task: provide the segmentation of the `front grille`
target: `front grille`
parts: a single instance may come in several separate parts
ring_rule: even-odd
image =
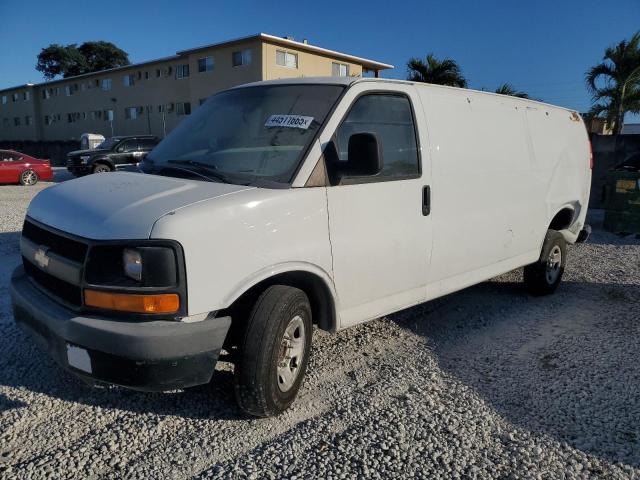
[[[48,252],[55,253],[72,261],[84,264],[88,248],[87,244],[41,227],[27,219],[23,226],[22,236],[38,245],[46,248]],[[81,287],[62,280],[42,270],[32,263],[27,258],[23,257],[23,264],[27,275],[40,287],[54,296],[71,305],[79,307],[82,305],[82,292]]]
[[[84,243],[58,234],[45,229],[25,219],[23,227],[22,236],[30,240],[38,245],[42,245],[48,247],[51,251],[76,262],[84,263],[88,245]]]
[[[82,303],[82,296],[80,287],[66,282],[55,277],[41,270],[23,257],[23,264],[26,274],[37,284],[42,288],[67,303],[79,307]]]

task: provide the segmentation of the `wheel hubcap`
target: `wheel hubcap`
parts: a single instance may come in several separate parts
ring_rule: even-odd
[[[280,390],[284,392],[288,391],[293,385],[298,377],[304,356],[305,340],[306,333],[303,321],[301,315],[297,315],[291,319],[285,330],[280,344],[277,369],[278,385]]]
[[[561,266],[562,262],[562,252],[559,246],[557,245],[552,248],[552,249],[547,260],[546,269],[546,278],[549,284],[553,284],[557,279],[560,273]]]
[[[26,172],[24,172],[22,176],[23,178],[23,183],[26,185],[31,185],[35,183],[35,173],[30,171]]]

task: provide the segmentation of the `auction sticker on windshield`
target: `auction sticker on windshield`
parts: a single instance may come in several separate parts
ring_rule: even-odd
[[[282,114],[284,115],[271,115],[267,120],[264,127],[284,127],[295,128],[308,129],[312,122],[314,118],[313,117],[294,115]]]

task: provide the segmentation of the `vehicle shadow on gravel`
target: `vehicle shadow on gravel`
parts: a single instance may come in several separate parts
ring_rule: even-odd
[[[640,468],[640,370],[637,359],[640,342],[640,285],[567,282],[562,284],[554,296],[532,297],[525,292],[522,283],[498,280],[485,283],[387,317],[426,339],[427,348],[434,352],[441,368],[454,381],[462,382],[472,388],[505,420],[536,435],[548,436],[581,451],[611,462],[621,462]]]
[[[175,416],[194,419],[236,419],[244,417],[236,406],[233,396],[232,372],[224,370],[216,370],[210,384],[179,391],[159,393],[139,392],[116,386],[86,383],[65,371],[50,358],[48,354],[35,345],[33,341],[12,322],[0,321],[0,349],[4,352],[0,358],[0,385],[40,394],[57,399],[73,403],[77,402],[87,406],[144,414],[149,413],[162,416]],[[0,414],[6,411],[27,406],[23,402],[12,399],[0,393]]]

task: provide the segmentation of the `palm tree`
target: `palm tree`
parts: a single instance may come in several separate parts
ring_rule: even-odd
[[[447,58],[440,60],[430,53],[426,57],[425,61],[417,58],[411,58],[407,64],[408,72],[408,80],[427,83],[465,88],[467,87],[467,82],[463,75],[460,67],[454,60]]]
[[[504,83],[498,87],[494,92],[498,94],[512,96],[525,99],[529,99],[530,97],[526,92],[518,91],[509,83]]]
[[[622,129],[625,113],[640,113],[640,32],[636,32],[629,40],[623,40],[616,45],[606,48],[603,62],[591,68],[586,74],[586,83],[594,102],[590,113],[598,117],[604,117],[614,134],[618,134]]]

